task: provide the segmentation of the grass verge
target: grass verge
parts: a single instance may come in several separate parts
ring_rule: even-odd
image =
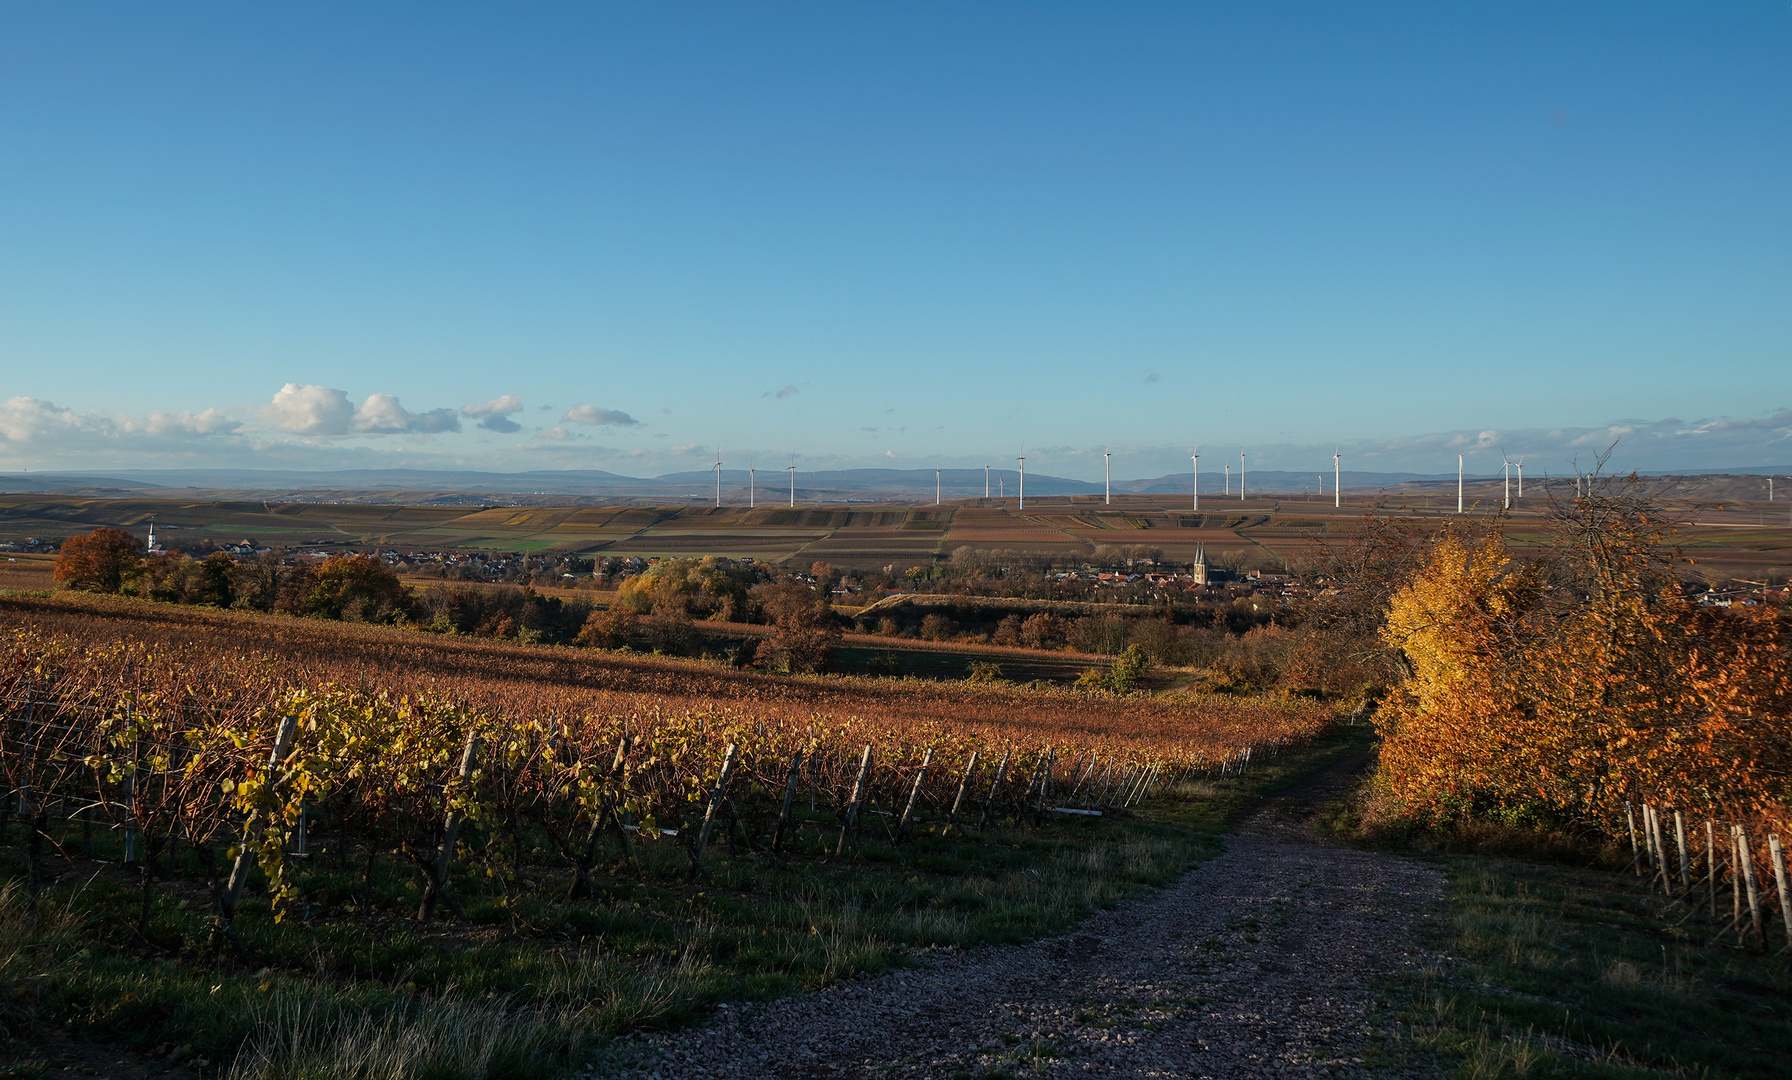
[[[58,1040],[97,1043],[204,1075],[269,1080],[306,1076],[537,1077],[565,1073],[621,1031],[688,1024],[721,1001],[768,1000],[914,960],[925,949],[1021,942],[1066,931],[1090,913],[1166,883],[1218,852],[1231,821],[1269,794],[1360,749],[1360,733],[1347,731],[1257,765],[1246,777],[1182,784],[1129,815],[1059,820],[942,836],[925,830],[914,842],[895,845],[873,824],[855,858],[822,858],[835,836],[821,820],[798,840],[807,855],[781,867],[755,851],[719,844],[708,883],[686,884],[682,849],[639,844],[633,873],[614,865],[591,900],[564,904],[566,877],[545,868],[481,891],[463,882],[467,922],[416,923],[417,883],[388,868],[364,877],[358,857],[322,858],[307,863],[300,879],[313,918],[276,924],[264,903],[247,900],[235,926],[254,956],[246,961],[208,947],[208,915],[194,866],[163,867],[145,934],[136,932],[141,900],[136,870],[74,857],[61,867],[61,881],[29,912],[22,894],[23,861],[16,846],[0,852],[0,1017],[17,1061]]]
[[[1450,889],[1447,909],[1430,942],[1440,961],[1382,987],[1391,1019],[1380,1065],[1476,1080],[1499,1078],[1784,1077],[1792,1074],[1792,958],[1737,949],[1733,937],[1714,941],[1720,928],[1611,871],[1472,853],[1435,857]]]

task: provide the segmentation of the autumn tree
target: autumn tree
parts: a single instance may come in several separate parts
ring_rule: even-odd
[[[744,621],[750,613],[749,591],[757,575],[751,568],[732,565],[729,560],[712,556],[699,559],[662,559],[651,565],[645,573],[627,579],[619,590],[616,603],[638,613],[678,611],[697,617],[730,621]]]
[[[591,647],[617,649],[629,645],[639,632],[640,617],[631,609],[620,604],[591,612],[575,639],[576,644]]]
[[[313,584],[304,602],[304,613],[314,617],[365,622],[392,622],[408,615],[410,608],[410,591],[382,560],[373,555],[355,554],[332,558],[316,570]]]
[[[842,635],[838,619],[825,599],[801,582],[787,582],[759,586],[753,590],[753,597],[763,609],[774,629],[766,639],[760,653],[776,668],[792,672],[815,671],[826,662],[832,646]]]
[[[112,527],[100,527],[89,533],[69,538],[62,546],[53,569],[53,582],[66,588],[112,593],[118,592],[140,572],[143,564],[144,543],[130,532]]]

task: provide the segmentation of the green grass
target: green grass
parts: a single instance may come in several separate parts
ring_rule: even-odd
[[[29,915],[22,896],[23,859],[16,845],[0,856],[0,1016],[9,1032],[47,1031],[140,1053],[171,1052],[209,1074],[270,1079],[304,1076],[535,1077],[561,1074],[590,1057],[618,1032],[690,1023],[721,1001],[765,1000],[914,961],[925,949],[1022,942],[1068,930],[1089,913],[1168,882],[1219,851],[1231,820],[1274,790],[1357,749],[1360,734],[1349,733],[1259,764],[1248,777],[1180,785],[1127,816],[1061,819],[941,836],[925,829],[916,842],[892,846],[878,817],[870,818],[856,857],[828,859],[837,831],[819,820],[799,835],[786,867],[722,838],[712,841],[709,882],[686,884],[684,851],[669,841],[636,843],[639,868],[625,873],[619,859],[597,878],[595,897],[565,904],[566,872],[550,864],[529,865],[508,881],[458,868],[452,885],[468,916],[467,922],[418,924],[416,875],[386,859],[364,880],[361,852],[324,853],[304,863],[300,881],[312,919],[275,922],[265,901],[248,898],[235,924],[253,959],[207,949],[209,920],[190,853],[180,861],[174,886],[160,882],[146,936],[137,935],[137,879],[81,860]],[[117,859],[102,834],[96,856]]]
[[[1428,1064],[1444,1075],[1466,1078],[1643,1077],[1647,1076],[1784,1077],[1792,1074],[1792,959],[1737,949],[1733,937],[1714,943],[1719,927],[1635,886],[1634,879],[1605,871],[1471,854],[1438,859],[1449,885],[1448,908],[1432,943],[1444,960],[1384,988],[1395,1021],[1385,1045],[1386,1066]]]

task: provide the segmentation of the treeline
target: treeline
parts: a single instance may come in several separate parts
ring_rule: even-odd
[[[769,624],[773,632],[728,650],[736,665],[809,672],[824,666],[842,627],[825,598],[835,576],[832,567],[817,563],[818,583],[780,574],[763,565],[745,566],[720,558],[662,560],[624,583],[613,603],[603,608],[586,598],[544,595],[529,587],[442,584],[413,590],[377,555],[343,554],[317,564],[291,563],[272,552],[239,559],[218,551],[197,560],[181,553],[145,554],[141,540],[127,531],[103,527],[65,542],[52,575],[61,587],[133,596],[165,602],[275,612],[321,619],[409,626],[435,633],[515,640],[519,642],[649,650],[674,655],[691,655],[703,650],[697,619]]]

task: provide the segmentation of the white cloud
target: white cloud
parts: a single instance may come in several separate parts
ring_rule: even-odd
[[[302,385],[288,382],[276,392],[270,404],[259,411],[261,419],[274,430],[298,435],[328,437],[348,434],[356,412],[345,391],[314,385]]]
[[[480,418],[477,426],[487,430],[508,434],[521,430],[521,425],[509,418],[509,414],[520,412],[524,407],[521,395],[507,394],[484,403],[470,403],[462,407],[461,412],[466,416]]]
[[[625,412],[588,405],[578,405],[568,410],[562,418],[562,422],[596,426],[605,426],[628,427],[639,426],[639,422]]]
[[[96,412],[81,413],[45,400],[22,396],[13,398],[0,405],[0,441],[20,444],[57,443],[72,437],[94,440],[148,439],[163,440],[193,440],[234,434],[243,425],[215,408],[196,413],[155,411],[143,417],[111,416]]]
[[[799,387],[795,384],[788,384],[782,388],[777,390],[769,390],[763,393],[761,397],[770,398],[783,399],[799,393]]]
[[[235,432],[243,426],[242,422],[231,418],[218,408],[209,408],[198,413],[187,411],[175,412],[153,411],[141,422],[127,418],[122,422],[126,431],[142,431],[151,435],[195,438]]]
[[[0,404],[0,461],[36,468],[101,460],[134,465],[149,463],[159,456],[186,462],[212,445],[225,452],[239,452],[243,444],[239,431],[243,425],[215,408],[201,411],[154,411],[144,416],[110,415],[94,411],[81,412],[40,399],[20,395]]]
[[[460,430],[460,422],[453,409],[440,408],[416,414],[403,407],[396,395],[372,393],[359,407],[352,405],[345,391],[321,386],[286,383],[274,396],[270,404],[259,411],[260,419],[274,430],[311,438],[327,438],[358,434],[395,434],[451,432]]]

